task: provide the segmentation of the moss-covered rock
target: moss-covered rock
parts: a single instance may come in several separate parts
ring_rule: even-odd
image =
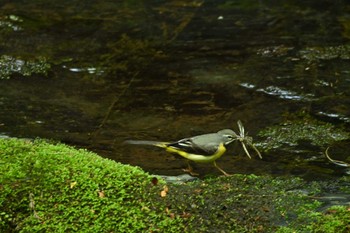
[[[10,139],[0,139],[0,232],[18,231],[23,232],[72,232],[76,231],[85,232],[135,232],[150,231],[154,232],[168,230],[179,231],[183,228],[178,219],[170,218],[160,206],[156,207],[153,201],[154,197],[159,195],[158,186],[154,186],[151,181],[152,177],[138,168],[120,164],[110,160],[102,158],[93,153],[83,150],[78,150],[59,144],[50,144],[46,142]]]
[[[276,232],[281,233],[286,233],[303,232],[308,233],[308,232],[331,233],[346,233],[350,231],[350,212],[348,207],[342,206],[333,206],[323,213],[317,212],[311,212],[307,211],[299,215],[296,221],[299,224],[292,224],[289,226],[284,226],[278,229]],[[311,222],[309,220],[308,224],[302,224],[305,223],[305,219],[311,219],[315,220]]]
[[[230,177],[222,177],[193,182],[188,184],[174,185],[169,188],[166,198],[161,200],[167,204],[169,214],[174,217],[181,217],[187,226],[187,232],[288,232],[348,232],[349,226],[350,212],[346,201],[349,196],[349,191],[342,188],[350,185],[345,179],[328,182],[307,182],[299,178],[283,177],[278,178],[269,176],[241,175],[237,174]],[[330,192],[338,193],[332,195]],[[326,202],[331,200],[332,204]],[[333,205],[338,202],[338,206]]]
[[[229,177],[209,178],[183,184],[165,184],[161,178],[151,176],[139,168],[121,164],[101,157],[85,150],[79,150],[60,144],[52,144],[39,140],[0,139],[0,232],[345,232],[349,231],[350,212],[345,198],[350,197],[349,178],[344,178],[329,182],[307,182],[299,178],[246,175],[237,174]],[[322,200],[331,200],[334,196],[346,201],[337,206],[327,205]],[[331,195],[325,196],[326,192]]]
[[[18,58],[13,57],[6,55],[4,55],[0,57],[0,80],[3,79],[8,79],[15,74],[19,74],[23,76],[30,76],[34,74],[48,75],[47,74],[52,66],[47,62],[45,58],[41,57],[38,58],[34,60],[35,59],[29,60],[25,60]]]
[[[306,141],[315,146],[323,147],[328,146],[338,141],[350,139],[350,134],[341,128],[337,128],[332,124],[323,122],[306,115],[307,116],[295,116],[293,119],[287,120],[279,125],[269,127],[259,132],[259,136],[263,136],[265,140],[261,143],[259,145],[262,149],[267,151],[273,149],[297,146],[301,141]]]

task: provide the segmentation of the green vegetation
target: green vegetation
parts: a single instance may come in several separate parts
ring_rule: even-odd
[[[5,55],[4,55],[0,57],[0,79],[9,79],[12,75],[17,74],[19,74],[25,76],[30,76],[34,74],[40,74],[47,75],[47,73],[51,67],[51,65],[47,62],[45,58],[40,58],[36,60],[24,60],[9,56]]]
[[[342,192],[347,196],[350,189],[342,189],[341,186],[349,187],[349,179],[341,179],[337,182],[332,181],[326,185],[321,182],[308,183],[299,178],[276,178],[269,176],[241,175],[237,174],[230,177],[208,178],[204,180],[182,184],[166,184],[159,178],[153,177],[136,167],[121,164],[101,157],[85,150],[79,150],[60,144],[54,144],[39,140],[0,139],[0,232],[7,232],[175,232],[349,232],[350,210],[344,206],[334,206],[322,212],[317,210],[323,205],[317,200],[325,187]]]
[[[299,142],[303,141],[307,141],[311,144],[319,147],[330,145],[337,141],[345,140],[350,138],[350,134],[347,132],[339,128],[337,128],[332,124],[319,121],[308,116],[295,116],[283,122],[279,125],[269,127],[259,132],[259,136],[266,138],[259,146],[266,150],[274,149],[289,146],[297,146]]]
[[[350,231],[350,211],[349,207],[341,206],[333,206],[324,213],[311,212],[307,211],[300,214],[297,220],[298,224],[293,227],[282,227],[276,232],[280,233],[307,232],[332,233],[334,232],[345,233]],[[308,219],[312,219],[315,221],[310,222],[306,225],[301,224]]]
[[[42,141],[34,141],[7,139],[1,139],[0,144],[0,232],[9,232],[13,231],[26,232],[72,232],[76,231],[87,232],[136,232],[149,231],[156,232],[163,228],[173,232],[180,232],[182,227],[178,218],[173,219],[168,217],[164,211],[165,207],[155,206],[154,198],[159,196],[159,187],[152,184],[152,177],[138,168],[124,165],[100,157],[84,150],[76,150],[60,144],[53,145]]]
[[[188,185],[178,185],[173,191],[168,194],[167,204],[173,208],[169,210],[176,216],[178,215],[192,217],[187,221],[191,224],[189,232],[272,232],[278,228],[278,225],[284,223],[290,215],[296,214],[297,208],[290,210],[291,205],[299,207],[306,203],[311,202],[301,193],[297,193],[282,191],[289,189],[294,189],[303,185],[302,179],[275,179],[271,177],[261,177],[253,175],[235,175],[231,177],[224,177],[209,179],[199,182],[195,182]],[[171,203],[178,203],[172,206]]]
[[[346,59],[346,60],[350,59],[350,45],[345,44],[347,45],[332,46],[326,47],[312,47],[306,48],[300,51],[300,57],[309,61],[313,61],[326,60],[341,58],[339,59]]]

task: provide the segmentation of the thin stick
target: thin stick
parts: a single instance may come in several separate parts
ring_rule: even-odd
[[[346,167],[350,167],[350,164],[346,163],[342,161],[336,160],[331,159],[328,154],[328,151],[330,147],[328,147],[325,152],[325,155],[328,160],[333,163],[339,166]]]

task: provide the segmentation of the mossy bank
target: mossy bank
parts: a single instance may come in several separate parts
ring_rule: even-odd
[[[53,144],[40,140],[0,139],[0,232],[349,232],[350,211],[346,205],[320,209],[324,204],[316,200],[324,188],[331,184],[319,183],[309,183],[297,178],[274,178],[269,176],[241,175],[208,179],[179,185],[173,184],[165,184],[162,179],[146,173],[139,168],[121,164],[101,157],[85,150],[79,150],[60,144]],[[349,194],[349,179],[343,178],[336,182],[332,182],[332,190],[341,190],[345,195]]]
[[[154,199],[159,193],[159,187],[152,184],[152,177],[138,168],[120,164],[110,160],[102,158],[93,153],[83,150],[76,150],[61,144],[52,144],[42,141],[35,141],[8,139],[0,140],[0,164],[1,174],[0,181],[1,185],[0,204],[0,232],[16,231],[25,232],[36,232],[41,230],[45,232],[124,232],[161,231],[165,227],[170,230],[179,231],[182,226],[177,219],[170,219],[166,213],[160,211],[161,207],[155,205]]]

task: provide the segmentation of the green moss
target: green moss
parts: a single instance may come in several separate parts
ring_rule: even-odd
[[[51,67],[51,65],[47,62],[45,58],[40,58],[33,60],[25,60],[5,55],[4,55],[0,57],[0,79],[9,79],[12,75],[17,74],[19,74],[25,76],[30,76],[34,74],[41,74],[46,75],[47,73]]]
[[[350,185],[345,186],[345,185],[341,187],[341,191],[347,193],[349,193],[350,195]],[[343,177],[340,179],[338,180],[341,181],[339,182],[350,183],[350,176],[347,176]]]
[[[0,232],[158,232],[347,232],[349,224],[349,210],[345,207],[332,207],[323,212],[318,211],[320,207],[324,208],[318,200],[322,193],[331,190],[348,195],[349,190],[341,187],[349,187],[349,178],[342,178],[337,181],[308,183],[300,178],[284,177],[277,178],[269,176],[243,175],[237,174],[229,177],[209,178],[199,181],[182,184],[168,184],[164,190],[164,182],[159,178],[159,184],[155,186],[155,178],[136,167],[125,165],[103,158],[85,150],[77,150],[61,144],[51,144],[45,141],[35,140],[0,139]],[[166,194],[160,197],[162,189]]]
[[[305,50],[300,51],[300,57],[308,61],[313,61],[326,60],[337,59],[337,58],[346,60],[350,59],[350,46],[348,45],[342,45],[338,46],[320,47],[310,47],[303,49]]]
[[[315,220],[306,225],[299,224],[298,226],[290,227],[292,226],[286,227],[282,227],[277,231],[278,233],[301,232],[315,232],[324,233],[333,232],[342,233],[346,233],[350,231],[350,211],[348,207],[342,206],[333,206],[323,213],[319,213],[311,212],[307,211],[299,215],[298,222],[306,219],[311,219]]]
[[[316,146],[326,146],[331,144],[337,141],[345,140],[350,138],[350,134],[340,128],[336,128],[333,124],[323,122],[313,119],[309,116],[304,116],[300,117],[296,117],[293,119],[289,119],[276,126],[269,127],[259,132],[258,136],[261,136],[265,139],[259,146],[266,150],[274,149],[284,147],[293,146],[297,146],[299,142],[303,141],[307,141]]]
[[[159,195],[160,187],[153,185],[151,181],[152,177],[138,168],[120,164],[110,160],[102,158],[93,153],[83,150],[78,150],[59,144],[54,145],[38,140],[33,141],[9,139],[0,139],[0,146],[0,228],[1,232],[17,231],[22,232],[35,232],[39,231],[52,232],[70,232],[74,231],[93,232],[109,232],[174,231],[180,231],[183,227],[179,218],[171,219],[164,211],[165,207],[157,206],[153,199]]]
[[[235,175],[230,177],[222,177],[184,185],[180,185],[170,188],[167,198],[164,200],[169,207],[169,211],[175,216],[182,216],[189,226],[189,232],[271,232],[277,228],[279,224],[286,222],[290,216],[296,215],[297,208],[290,210],[290,206],[300,207],[304,204],[309,202],[305,195],[299,192],[292,193],[284,190],[292,189],[299,187],[304,183],[301,179],[288,179],[282,178],[278,179],[267,176],[263,177],[252,175]]]
[[[320,195],[330,184],[332,190],[336,189],[333,185],[341,187],[341,182],[336,184],[332,180],[332,184],[319,182],[308,183],[301,179],[297,178],[276,178],[268,176],[242,175],[237,174],[230,177],[223,177],[190,183],[185,185],[178,185],[170,186],[168,194],[166,198],[162,200],[168,207],[168,212],[174,216],[183,218],[184,223],[189,225],[187,229],[190,232],[338,232],[336,231],[320,231],[322,225],[327,229],[345,229],[349,224],[344,220],[348,219],[348,212],[338,212],[339,216],[329,222],[327,213],[332,212],[333,207],[329,209],[324,213],[320,212],[323,203],[312,198]],[[330,226],[326,226],[327,222]]]

